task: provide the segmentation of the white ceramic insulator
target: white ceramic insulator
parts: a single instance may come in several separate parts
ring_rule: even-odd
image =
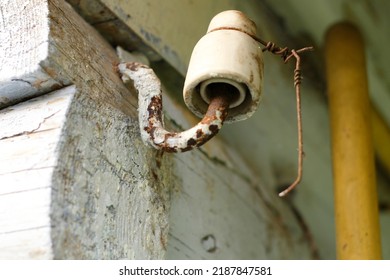
[[[235,88],[235,91],[236,95],[233,101],[230,105],[229,108],[233,108],[238,106],[244,102],[246,95],[246,86],[233,80],[231,80],[223,78],[215,78],[213,79],[209,79],[201,83],[200,88],[200,94],[203,100],[208,104],[210,103],[210,96],[208,92],[207,87],[212,84],[222,83],[224,84],[228,84]]]
[[[263,76],[263,64],[262,51],[258,42],[251,36],[255,36],[256,28],[255,24],[242,13],[238,11],[225,11],[215,16],[210,23],[207,34],[201,38],[194,48],[190,61],[187,73],[183,91],[184,100],[187,106],[193,113],[199,117],[203,117],[208,107],[208,98],[204,91],[207,85],[216,81],[222,81],[236,87],[239,96],[235,97],[233,106],[230,107],[228,116],[225,123],[243,120],[251,116],[257,109],[260,102],[261,96]]]

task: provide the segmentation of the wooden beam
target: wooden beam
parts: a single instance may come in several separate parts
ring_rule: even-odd
[[[30,72],[36,71],[40,61],[46,58],[48,50],[48,43],[47,38],[49,31],[49,27],[47,18],[48,14],[47,2],[43,0],[39,0],[23,1],[17,0],[15,1],[6,1],[1,4],[1,24],[0,33],[2,38],[0,62],[2,66],[0,72],[0,81],[10,78],[23,75]]]
[[[54,77],[52,72],[46,72],[39,63],[44,60],[49,56],[49,26],[47,0],[35,0],[27,1],[17,0],[15,1],[8,1],[1,3],[1,13],[0,36],[2,40],[0,47],[0,65],[3,65],[0,69],[0,109],[16,103],[60,88],[69,84],[69,80],[59,76]]]
[[[70,5],[61,1],[34,0],[23,10],[26,14],[21,21],[20,27],[14,29],[16,35],[5,43],[5,50],[16,48],[13,52],[7,51],[1,58],[8,67],[4,67],[0,77],[0,108],[43,94],[70,84],[75,84],[80,88],[89,86],[90,80],[98,81],[92,85],[98,87],[111,86],[115,88],[116,92],[115,96],[104,96],[105,91],[96,91],[97,95],[91,98],[102,99],[130,115],[135,115],[136,99],[128,95],[115,70],[118,60],[114,51],[106,41],[92,28],[74,12]],[[17,7],[24,7],[24,1],[17,1],[13,7],[14,2],[0,4],[8,12],[4,17],[7,27],[11,28],[13,23],[11,10]],[[17,40],[26,34],[24,30],[37,25],[42,27],[35,30],[36,32],[27,33],[29,37],[24,40]],[[14,52],[27,53],[27,58],[21,57],[22,62],[13,62],[13,58],[19,56]],[[7,71],[16,65],[15,72]],[[85,80],[85,74],[89,73],[89,80]],[[103,82],[107,79],[107,83]]]
[[[58,158],[57,144],[64,124],[68,107],[75,92],[75,86],[70,86],[24,103],[19,104],[0,111],[0,124],[2,128],[0,135],[0,240],[0,259],[46,259],[52,257],[51,242],[50,202],[51,198],[52,175]]]

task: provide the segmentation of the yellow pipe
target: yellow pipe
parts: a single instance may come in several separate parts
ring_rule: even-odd
[[[380,233],[373,147],[371,131],[371,108],[369,100],[363,39],[356,27],[348,23],[339,23],[329,29],[326,37],[325,48],[326,71],[328,84],[328,90],[331,130],[335,207],[337,259],[381,259]]]
[[[379,162],[388,176],[390,176],[390,129],[386,122],[377,110],[377,109],[373,107],[371,116],[372,120],[372,126],[374,146],[375,152]]]

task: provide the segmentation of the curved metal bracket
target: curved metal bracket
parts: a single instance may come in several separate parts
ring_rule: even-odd
[[[139,118],[139,123],[142,140],[157,149],[169,152],[185,152],[202,145],[218,133],[222,126],[227,116],[230,103],[234,97],[228,92],[229,88],[224,86],[223,84],[215,89],[206,113],[202,120],[195,126],[183,132],[169,132],[164,127],[161,83],[151,68],[145,65],[135,62],[129,63],[122,63],[118,65],[119,72],[124,83],[132,82],[138,92]]]

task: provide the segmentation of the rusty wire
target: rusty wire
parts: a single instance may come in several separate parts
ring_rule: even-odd
[[[280,55],[286,64],[293,56],[296,60],[296,63],[294,71],[294,83],[296,98],[297,121],[298,143],[298,165],[297,176],[295,180],[291,185],[281,192],[279,194],[280,197],[284,196],[294,189],[300,182],[302,178],[303,168],[303,159],[304,155],[303,144],[302,123],[301,102],[300,86],[302,78],[301,73],[301,61],[299,53],[313,50],[313,47],[306,47],[296,50],[290,50],[286,47],[282,48],[277,46],[272,42],[267,42],[255,36],[250,36],[252,37],[261,44],[265,46],[262,50],[263,52],[268,51],[276,55]]]
[[[296,96],[297,120],[298,142],[298,165],[297,176],[294,182],[287,188],[283,191],[279,193],[279,196],[284,196],[294,189],[300,182],[302,178],[303,168],[303,159],[304,155],[303,146],[302,125],[301,102],[300,85],[302,80],[300,62],[301,64],[300,56],[299,54],[306,51],[310,51],[314,49],[312,46],[303,48],[296,50],[292,49],[291,51],[288,47],[278,47],[275,43],[263,40],[262,39],[239,28],[231,27],[224,27],[212,30],[212,31],[219,30],[234,30],[238,31],[243,32],[252,38],[259,43],[265,47],[262,50],[263,52],[268,51],[276,55],[280,55],[283,60],[286,64],[290,59],[294,57],[296,59],[296,63],[294,71],[294,84]]]

